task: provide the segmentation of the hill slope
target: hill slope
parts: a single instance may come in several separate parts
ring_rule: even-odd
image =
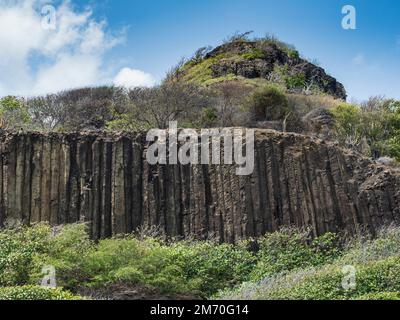
[[[240,80],[257,86],[266,82],[273,82],[283,84],[289,91],[306,93],[313,92],[328,94],[336,98],[345,100],[347,96],[344,86],[335,79],[327,74],[324,69],[300,57],[298,52],[291,47],[276,40],[260,40],[256,41],[238,40],[223,44],[208,52],[204,49],[200,49],[191,60],[188,61],[181,69],[184,80],[209,85],[223,81],[230,80]]]

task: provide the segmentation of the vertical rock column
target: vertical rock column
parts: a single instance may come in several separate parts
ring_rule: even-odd
[[[234,242],[241,238],[259,236],[286,226],[309,227],[316,236],[328,231],[359,232],[361,224],[373,233],[381,226],[393,222],[400,222],[400,172],[378,165],[349,151],[305,136],[259,130],[256,135],[255,154],[255,168],[252,175],[244,177],[236,176],[236,165],[149,165],[145,158],[148,145],[145,141],[145,134],[113,134],[109,133],[53,134],[24,133],[0,135],[0,226],[13,226],[48,221],[53,225],[84,221],[89,223],[91,237],[98,239],[122,233],[129,233],[140,228],[158,227],[169,236],[181,238],[192,236],[202,239],[213,237],[225,242]]]

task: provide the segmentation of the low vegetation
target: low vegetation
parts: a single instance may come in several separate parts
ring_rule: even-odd
[[[38,286],[20,286],[18,287],[10,287],[0,288],[0,300],[82,300],[82,297],[73,294],[67,291],[57,288],[46,288]]]
[[[391,227],[382,230],[376,240],[362,238],[354,239],[344,245],[339,254],[328,263],[323,263],[318,266],[312,266],[297,268],[270,276],[260,280],[246,283],[232,290],[226,290],[218,294],[216,298],[231,299],[306,300],[398,300],[400,289],[400,263],[399,250],[400,232],[399,228]],[[348,287],[342,285],[346,282],[346,277],[353,268],[354,272],[354,285]]]
[[[336,120],[336,129],[338,141],[347,147],[358,150],[366,155],[376,158],[387,156],[394,158],[400,161],[400,102],[390,99],[385,99],[381,97],[373,97],[359,105],[343,103],[332,110]]]
[[[235,244],[219,244],[213,241],[175,241],[141,235],[127,235],[95,242],[89,239],[84,223],[54,228],[42,223],[34,226],[0,231],[0,299],[83,299],[78,295],[83,292],[96,292],[113,285],[122,284],[136,288],[154,288],[160,296],[184,294],[200,298],[228,299],[398,299],[400,290],[400,229],[393,227],[384,229],[376,240],[359,237],[350,241],[331,233],[312,240],[309,232],[287,228],[256,240],[248,240]],[[342,288],[342,267],[350,264],[356,268],[356,287],[348,292]],[[43,277],[43,266],[55,266],[58,289],[43,288],[39,286]]]

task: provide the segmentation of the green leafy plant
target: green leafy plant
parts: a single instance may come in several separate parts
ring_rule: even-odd
[[[376,98],[371,98],[364,106],[360,106],[347,104],[342,104],[331,110],[335,117],[336,121],[336,132],[338,140],[344,145],[355,149],[364,153],[368,156],[372,156],[376,158],[383,156],[389,156],[395,158],[400,161],[400,112],[397,107],[397,103],[390,100],[384,100]],[[362,143],[368,144],[368,150],[362,150]]]
[[[304,73],[296,73],[292,75],[287,75],[284,80],[285,80],[286,86],[289,89],[304,88],[306,84],[306,78]]]
[[[41,224],[31,228],[23,227],[13,230],[5,230],[0,233],[0,286],[16,286],[26,284],[29,280],[29,276],[33,268],[33,262],[37,254],[45,253],[48,247],[50,239],[50,227]]]
[[[0,288],[0,300],[82,300],[83,298],[79,296],[72,294],[71,292],[65,291],[59,288],[51,289],[53,288],[47,288],[36,286],[21,286],[19,287],[10,287]]]
[[[77,299],[81,298],[69,292],[79,292],[83,287],[89,290],[101,290],[110,286],[122,284],[142,288],[151,288],[164,295],[185,294],[203,298],[266,299],[396,299],[400,290],[400,227],[390,227],[381,231],[376,239],[358,238],[345,242],[335,234],[329,233],[316,238],[311,237],[309,232],[286,228],[257,239],[242,241],[236,244],[222,244],[212,241],[167,241],[149,237],[121,236],[96,242],[89,239],[86,224],[76,224],[55,228],[40,224],[35,226],[0,231],[0,298],[9,299]],[[43,276],[41,268],[46,265],[55,266],[58,289],[54,290],[37,287]],[[357,269],[357,286],[355,290],[345,291],[340,284],[343,278],[342,267],[350,264]]]
[[[13,128],[20,126],[23,127],[28,124],[31,120],[28,110],[26,106],[21,99],[13,96],[7,96],[0,99],[0,127],[8,129]]]
[[[261,59],[265,58],[265,52],[264,52],[260,49],[259,48],[255,48],[249,52],[243,54],[242,57],[247,60],[250,60]]]

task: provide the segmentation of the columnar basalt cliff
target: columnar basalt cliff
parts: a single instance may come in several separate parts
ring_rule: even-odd
[[[144,134],[85,133],[75,134],[3,133],[1,137],[0,190],[0,221],[3,226],[14,226],[20,223],[31,224],[40,221],[48,221],[54,225],[90,220],[91,233],[94,238],[108,237],[119,233],[129,233],[141,227],[159,226],[170,236],[182,237],[193,236],[200,238],[214,236],[223,241],[231,242],[244,237],[257,236],[277,229],[284,225],[309,226],[316,235],[329,231],[347,231],[353,233],[363,224],[373,232],[383,224],[400,221],[400,172],[374,163],[368,159],[328,143],[305,136],[266,130],[256,130],[255,171],[250,177],[240,177],[235,174],[235,166],[223,165],[177,165],[151,166],[147,163],[145,155],[147,147]]]

